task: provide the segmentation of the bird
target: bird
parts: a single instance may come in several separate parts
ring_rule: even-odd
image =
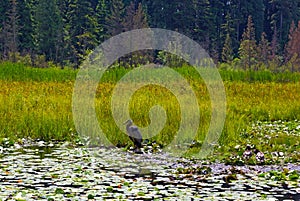
[[[126,130],[128,135],[130,139],[134,144],[136,152],[140,152],[140,150],[142,147],[142,139],[143,141],[141,133],[138,128],[137,126],[133,125],[133,121],[130,119],[124,122],[125,125],[126,123]]]
[[[265,158],[263,153],[257,149],[254,149],[254,153],[256,154],[256,158],[257,162],[261,164],[265,162]]]
[[[249,145],[247,145],[245,150],[243,154],[243,158],[246,160],[249,160],[251,158],[253,154],[251,150],[251,146]]]

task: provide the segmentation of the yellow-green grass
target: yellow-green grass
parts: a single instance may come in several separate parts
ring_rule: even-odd
[[[300,83],[255,83],[251,84],[247,83],[225,83],[227,96],[227,115],[223,138],[228,142],[239,137],[239,133],[248,126],[257,121],[289,120],[300,119],[300,103],[299,101]]]
[[[0,138],[8,137],[14,140],[25,137],[37,138],[47,140],[75,140],[77,136],[73,121],[72,110],[72,97],[74,81],[62,82],[57,82],[51,81],[47,82],[25,81],[8,81],[0,80]],[[285,120],[300,119],[300,83],[272,83],[274,82],[259,83],[229,82],[224,82],[227,98],[227,113],[225,125],[220,141],[223,144],[227,145],[233,142],[240,140],[240,133],[254,122],[258,120],[276,120],[280,119]],[[151,85],[140,89],[134,95],[130,104],[130,114],[138,126],[146,126],[150,123],[149,115],[149,109],[156,104],[159,104],[166,109],[167,119],[167,123],[161,133],[153,138],[160,144],[168,144],[173,138],[178,129],[181,115],[178,102],[175,96],[162,87]],[[97,116],[99,120],[101,127],[113,144],[125,145],[129,143],[128,137],[116,126],[111,113],[111,102],[110,97],[116,84],[106,82],[99,84],[96,99]],[[209,126],[211,109],[210,102],[206,87],[201,81],[193,80],[189,80],[197,96],[201,112],[199,130],[196,136],[196,140],[203,141]],[[186,135],[195,136],[188,131],[186,131]],[[189,104],[185,107],[189,108]]]
[[[37,138],[45,140],[76,140],[78,136],[74,125],[72,111],[72,95],[77,71],[69,69],[40,69],[25,67],[21,64],[0,63],[0,140],[7,137],[13,140],[25,137]],[[287,120],[300,119],[300,74],[294,73],[285,73],[275,74],[264,71],[255,72],[243,71],[221,71],[220,73],[224,81],[227,99],[227,114],[224,129],[219,142],[224,145],[229,145],[246,140],[241,137],[240,133],[254,122],[261,120]],[[138,126],[143,127],[150,124],[149,111],[154,105],[158,104],[165,108],[167,117],[166,125],[160,133],[152,139],[166,146],[175,136],[180,125],[181,115],[178,101],[174,95],[162,87],[150,85],[142,88],[135,93],[130,103],[130,115]],[[111,96],[116,84],[130,69],[121,68],[108,70],[97,89],[95,105],[100,126],[110,141],[114,144],[126,145],[130,142],[127,136],[117,127],[112,116],[111,107]],[[174,69],[185,77],[192,87],[197,97],[200,110],[200,123],[198,133],[193,133],[189,129],[185,130],[184,135],[175,138],[178,143],[190,142],[192,138],[201,143],[204,139],[208,130],[211,116],[211,102],[205,85],[192,67]],[[183,91],[181,95],[185,101],[185,107],[188,112],[193,110],[189,103],[190,96]],[[124,89],[129,87],[124,83],[118,86]],[[153,136],[153,133],[143,133],[144,135]],[[173,85],[178,84],[174,81]]]
[[[0,127],[1,137],[8,137],[14,139],[26,137],[36,138],[48,140],[54,139],[59,140],[69,140],[72,135],[74,126],[73,127],[71,112],[71,102],[73,83],[69,82],[64,83],[50,82],[20,82],[0,81],[0,113],[1,117],[0,122]]]

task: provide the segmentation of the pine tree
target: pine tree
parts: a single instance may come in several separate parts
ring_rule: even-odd
[[[285,60],[286,62],[290,60],[294,55],[296,52],[295,48],[296,32],[296,28],[295,23],[293,20],[290,26],[289,35],[289,40],[285,48]]]
[[[97,5],[96,8],[96,13],[98,26],[97,30],[98,28],[97,38],[100,43],[103,42],[104,42],[104,40],[108,38],[107,31],[108,33],[107,27],[105,25],[106,16],[108,16],[109,12],[109,3],[105,0],[99,0]]]
[[[289,32],[289,27],[292,22],[292,21],[296,21],[300,20],[300,10],[299,8],[300,4],[300,0],[271,0],[270,3],[271,10],[270,15],[271,22],[270,22],[273,27],[273,29],[276,25],[278,32],[278,42],[280,45],[281,52],[288,40]]]
[[[121,24],[123,28],[123,31],[129,31],[135,29],[135,25],[133,19],[134,21],[134,17],[136,14],[136,6],[134,2],[131,2],[130,5],[125,8],[125,14],[124,19],[123,19]]]
[[[209,0],[191,0],[187,1],[177,0],[171,2],[158,0],[154,0],[148,1],[144,0],[144,4],[147,9],[147,15],[149,22],[150,27],[154,27],[176,31],[177,31],[189,37],[198,42],[206,49],[215,49],[209,45],[211,45],[211,39],[215,39],[215,33],[214,20],[212,12],[212,7]]]
[[[19,33],[19,50],[23,56],[28,54],[33,55],[33,51],[35,48],[35,42],[34,33],[35,35],[34,24],[35,24],[34,19],[33,11],[35,8],[32,0],[18,0],[17,8],[20,20],[18,21]]]
[[[73,60],[74,53],[72,48],[71,31],[71,21],[73,6],[74,1],[66,0],[58,0],[57,4],[61,15],[62,20],[63,34],[63,41],[62,54],[61,52],[62,58],[61,60],[62,66],[75,66],[78,65],[74,63],[74,58]]]
[[[243,35],[239,50],[239,54],[240,58],[245,70],[250,69],[251,69],[254,64],[256,64],[257,54],[257,47],[255,37],[255,29],[252,21],[252,17],[250,16],[249,15],[248,20],[247,27]]]
[[[1,0],[0,3],[0,14],[1,12],[0,19],[0,59],[2,58],[3,60],[4,56],[4,52],[5,50],[4,45],[5,41],[4,26],[5,22],[7,19],[7,15],[4,13],[6,13],[8,9],[10,4],[9,5],[9,0]]]
[[[248,15],[252,15],[250,16],[252,17],[255,29],[256,40],[260,40],[260,38],[262,34],[264,31],[264,13],[265,9],[263,0],[247,0],[249,1],[244,1],[246,2],[250,5],[246,6],[248,7]]]
[[[271,43],[270,44],[270,49],[269,62],[268,60],[269,65],[269,69],[274,72],[278,72],[279,68],[279,67],[281,64],[280,57],[278,53],[279,46],[278,41],[278,34],[276,26],[275,25],[274,30]]]
[[[62,20],[59,9],[57,5],[55,0],[47,1],[49,0],[40,0],[37,5],[35,20],[36,18],[36,29],[37,49],[37,53],[41,55],[45,55],[47,60],[50,60],[56,62],[60,62],[62,57],[63,37],[63,31]]]
[[[225,40],[222,51],[222,61],[225,62],[230,63],[233,59],[234,58],[233,43],[232,38],[235,38],[230,34],[234,34],[234,29],[231,27],[232,21],[230,14],[231,13],[227,13],[226,18],[226,22],[222,25],[222,29],[226,34]]]
[[[224,10],[225,2],[221,0],[212,0],[210,1],[209,2],[210,6],[208,10],[210,15],[209,14],[209,18],[205,19],[212,22],[210,23],[214,24],[209,26],[212,28],[205,30],[209,30],[210,36],[210,47],[209,47],[211,55],[216,61],[222,61],[223,57],[222,55],[225,42],[227,35],[233,36],[233,34],[227,29],[229,24],[230,23],[228,17],[230,17],[229,13],[228,12],[224,18]],[[232,43],[232,39],[230,39],[231,41],[230,42]]]
[[[123,21],[122,26],[124,29],[124,31],[130,31],[136,29],[149,28],[148,23],[146,15],[144,11],[141,3],[140,3],[136,6],[135,2],[131,2],[129,6],[127,6],[126,10],[126,14]],[[153,57],[151,51],[144,50],[140,50],[140,51],[132,53],[128,56],[125,58],[123,58],[123,62],[128,63],[131,67],[139,65],[148,63],[153,60]],[[132,40],[137,40],[140,42],[146,41],[148,39],[144,38],[135,38],[129,37],[128,40],[128,44],[124,44],[124,45],[128,45],[131,49],[133,49],[132,44],[133,44]]]
[[[6,14],[5,16],[4,12],[5,14],[10,6],[10,0],[1,0],[0,3],[0,14],[1,12],[0,19],[0,27],[2,27],[4,22],[6,19]]]
[[[274,31],[271,43],[270,51],[271,51],[270,55],[270,59],[271,61],[275,61],[278,60],[278,55],[277,57],[278,49],[278,43],[277,28],[275,25],[274,30]]]
[[[144,11],[143,7],[141,3],[139,3],[136,11],[134,16],[133,17],[133,21],[134,29],[149,28],[149,26],[147,16],[145,12]]]
[[[124,29],[123,24],[123,18],[125,14],[125,7],[122,0],[112,0],[110,4],[110,13],[111,14],[107,15],[105,22],[106,20],[105,26],[106,24],[106,28],[108,31],[108,35],[110,36],[114,36],[119,34],[123,32]]]
[[[126,14],[122,23],[123,30],[126,31],[135,30],[133,29],[149,28],[147,17],[143,9],[143,7],[141,3],[140,3],[136,6],[137,5],[133,2],[131,2],[131,3],[126,9]]]
[[[150,1],[146,0],[143,2],[145,6],[146,4],[149,23],[150,27],[165,28],[167,28],[166,19],[166,15],[168,15],[168,11],[167,8],[168,6],[166,1],[156,0],[152,0]]]
[[[300,69],[299,64],[300,66],[300,45],[299,47],[300,41],[300,21],[298,21],[298,25],[296,28],[294,22],[292,22],[289,35],[289,40],[287,44],[285,49],[286,55],[285,59],[289,66],[290,66],[290,70],[293,72],[295,71],[299,71]]]
[[[190,24],[186,28],[186,29],[193,30],[190,35],[190,37],[200,43],[203,48],[207,51],[211,53],[213,52],[216,47],[217,49],[217,43],[219,42],[216,42],[218,37],[216,33],[218,32],[218,28],[216,28],[215,29],[213,16],[211,8],[212,8],[210,2],[207,0],[202,0],[196,1],[192,1],[193,6],[193,10],[187,10],[185,11],[189,14],[187,15],[193,15],[188,18],[186,18]]]
[[[108,6],[109,6],[109,13],[105,18],[105,25],[104,27],[107,31],[107,38],[115,36],[123,32],[124,30],[123,24],[123,20],[125,13],[125,8],[124,4],[122,0],[112,0]],[[118,61],[115,62],[115,64],[120,65],[121,63],[121,58],[118,58]],[[120,47],[111,47],[111,51],[116,52],[114,51],[119,51],[113,48],[122,48]],[[121,43],[120,46],[122,45]]]
[[[97,20],[97,16],[94,9],[92,5],[91,0],[84,0],[86,1],[79,0],[75,0],[70,4],[70,8],[68,12],[68,21],[66,31],[68,32],[68,36],[65,40],[66,44],[69,44],[67,54],[70,61],[77,67],[78,67],[85,58],[89,52],[93,50],[99,43],[98,38],[98,32],[99,32],[98,28],[99,26]]]
[[[16,55],[18,51],[18,38],[19,30],[18,23],[19,17],[17,11],[17,4],[16,0],[10,0],[10,6],[8,9],[6,13],[7,17],[5,22],[4,23],[2,34],[3,44],[3,56],[7,59],[16,62]]]
[[[228,34],[226,36],[225,42],[223,47],[222,54],[222,61],[228,63],[229,63],[233,60],[233,56],[232,43],[231,37],[228,32]]]
[[[267,65],[268,63],[268,61],[270,57],[270,44],[266,37],[266,35],[264,31],[261,35],[261,39],[258,46],[257,53],[258,51],[257,57],[258,55],[258,61],[260,65],[262,64]]]

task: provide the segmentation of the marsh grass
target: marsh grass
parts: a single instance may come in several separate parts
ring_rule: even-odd
[[[72,110],[72,94],[77,71],[68,69],[64,70],[56,69],[42,69],[28,68],[18,64],[2,63],[0,67],[0,139],[7,138],[16,139],[26,137],[37,138],[45,140],[67,140],[72,141],[78,138],[73,121]],[[286,73],[280,74],[274,74],[267,72],[252,72],[220,71],[223,79],[227,97],[227,114],[224,129],[220,139],[221,144],[230,146],[232,144],[243,141],[240,134],[255,121],[291,120],[300,119],[300,78],[299,74]],[[205,138],[210,123],[211,103],[206,86],[192,68],[185,67],[176,69],[180,73],[186,78],[192,87],[197,97],[200,110],[200,123],[198,133],[192,135],[187,129],[184,134],[191,137],[175,137],[180,124],[180,108],[175,96],[162,87],[151,85],[142,88],[135,93],[130,102],[130,116],[139,127],[147,127],[150,123],[149,110],[157,104],[166,110],[166,124],[159,134],[151,138],[160,144],[166,145],[174,139],[181,143],[186,143],[186,139],[195,140],[201,144]],[[115,145],[126,146],[130,142],[126,134],[120,130],[114,121],[111,110],[111,96],[117,83],[130,69],[121,68],[108,71],[104,76],[97,89],[95,105],[99,124],[109,140]],[[288,140],[282,140],[282,143],[293,143]],[[187,100],[185,106],[189,109],[189,104]],[[189,96],[183,97],[188,100]],[[146,134],[152,136],[151,132]]]
[[[71,99],[73,83],[35,82],[20,82],[0,81],[0,98],[1,102],[0,107],[0,113],[1,117],[0,122],[0,127],[1,137],[7,137],[15,139],[26,137],[37,138],[47,140],[55,139],[58,140],[69,140],[72,134],[72,127],[73,129],[71,114]]]
[[[75,81],[78,70],[68,68],[64,69],[58,68],[44,68],[44,69],[28,67],[23,64],[19,63],[15,64],[10,62],[0,62],[0,80],[15,81],[39,81],[43,82],[47,81],[62,82]],[[251,82],[259,82],[263,83],[270,82],[282,83],[295,82],[300,82],[300,73],[293,73],[289,72],[275,73],[266,70],[264,71],[254,71],[232,70],[224,70],[220,69],[219,72],[223,80],[224,81],[228,81]],[[123,76],[131,70],[131,69],[120,67],[116,68],[112,67],[108,72],[107,70],[102,79],[103,83],[115,83],[119,81]],[[186,66],[179,68],[172,68],[186,78],[188,80],[195,80],[200,81],[201,77],[193,67]]]
[[[0,80],[13,81],[27,82],[31,81],[36,82],[65,82],[74,81],[76,77],[77,71],[72,69],[49,68],[44,69],[28,67],[20,63],[0,62]]]

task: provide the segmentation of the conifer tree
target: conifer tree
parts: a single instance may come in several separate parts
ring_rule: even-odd
[[[33,0],[18,0],[17,9],[18,14],[20,20],[18,20],[19,34],[19,39],[18,37],[19,45],[19,50],[22,55],[30,54],[32,56],[33,52],[35,48],[35,40],[34,36],[35,32],[34,27],[35,22],[34,21],[34,17],[33,13],[34,7]]]
[[[129,6],[127,6],[126,10],[126,14],[123,21],[122,26],[124,31],[130,31],[136,29],[148,28],[149,27],[146,15],[143,9],[143,7],[141,3],[140,2],[137,6],[134,2],[131,2]],[[125,59],[129,64],[131,67],[136,66],[141,64],[145,64],[153,60],[151,51],[144,50],[140,50],[140,51],[132,53]],[[131,49],[133,49],[132,44],[133,44],[133,40],[139,40],[140,42],[148,40],[146,38],[141,39],[143,38],[136,39],[138,38],[133,38],[129,36],[128,40],[128,44],[124,44],[124,45],[128,45]]]
[[[109,5],[109,13],[105,18],[105,25],[104,27],[107,31],[107,38],[115,36],[123,32],[124,30],[123,24],[123,20],[125,13],[125,6],[122,0],[112,0]],[[121,48],[122,44],[120,44],[120,47],[110,47],[111,49],[111,51],[118,51],[117,49]],[[121,58],[118,58],[118,61],[115,62],[115,64],[120,65],[121,63]]]
[[[55,62],[59,62],[62,56],[61,54],[63,45],[63,31],[62,20],[59,9],[56,3],[56,0],[49,1],[47,0],[40,0],[37,5],[35,18],[36,20],[36,28],[37,50],[38,54],[45,55],[47,60],[51,60]]]
[[[105,20],[107,15],[108,17],[109,11],[109,3],[105,0],[99,0],[97,5],[96,8],[96,12],[98,27],[97,39],[98,39],[100,43],[104,41],[104,40],[108,38],[107,33],[108,31],[106,26],[105,25]]]
[[[229,13],[228,12],[226,16],[226,20],[225,24],[222,25],[222,28],[226,34],[225,39],[225,40],[222,51],[222,61],[225,62],[230,63],[233,59],[234,58],[233,43],[232,38],[235,38],[231,36],[234,32],[234,30],[231,26],[232,21],[231,17]]]
[[[189,36],[196,41],[199,42],[204,49],[211,53],[214,53],[215,49],[217,49],[218,40],[218,36],[217,31],[218,33],[218,27],[215,26],[213,16],[214,18],[212,11],[212,7],[209,0],[197,0],[193,1],[192,2],[193,6],[191,10],[186,10],[186,14],[187,13],[189,17],[184,19],[186,19],[185,23],[189,22],[188,23],[188,25],[184,27],[186,28],[184,29],[192,30],[188,36]]]
[[[258,61],[260,65],[262,64],[267,65],[268,63],[268,61],[270,57],[270,44],[266,37],[266,35],[264,31],[261,35],[261,39],[259,43],[257,51]]]
[[[4,30],[4,26],[6,19],[7,18],[5,13],[7,12],[9,5],[9,0],[1,0],[0,3],[0,14],[1,12],[0,19],[0,58],[3,59],[4,59],[4,48],[5,50],[4,46],[5,38]]]
[[[270,45],[270,54],[268,60],[268,67],[271,71],[276,72],[278,72],[280,66],[282,62],[280,58],[281,58],[278,52],[279,52],[278,34],[276,25],[275,25],[273,33],[272,38]]]
[[[232,43],[231,37],[228,32],[226,35],[226,37],[225,42],[223,47],[222,54],[222,61],[228,63],[229,63],[233,60],[233,56]]]
[[[296,52],[295,49],[296,32],[296,28],[295,23],[293,20],[290,26],[289,35],[289,40],[285,48],[285,60],[286,62],[290,60]]]
[[[18,51],[18,39],[19,29],[18,24],[19,16],[17,12],[17,1],[15,0],[10,0],[9,8],[8,9],[6,13],[7,17],[4,23],[3,28],[1,35],[3,36],[1,36],[3,43],[3,56],[7,59],[16,62],[16,54]]]
[[[134,16],[133,17],[133,23],[134,27],[133,27],[134,29],[149,28],[149,26],[147,16],[145,12],[144,11],[143,7],[141,3],[139,3]]]
[[[274,32],[272,38],[272,40],[270,46],[271,46],[270,49],[271,53],[270,54],[270,60],[274,62],[275,61],[278,59],[277,52],[278,54],[278,39],[277,34],[278,34],[276,25],[274,28]]]
[[[96,47],[99,43],[97,38],[99,25],[98,25],[96,13],[94,8],[93,8],[90,0],[80,1],[82,0],[75,0],[70,4],[70,8],[68,14],[68,21],[67,27],[68,37],[66,41],[70,46],[68,48],[68,55],[71,62],[75,64],[76,67],[85,59],[86,55]]]
[[[298,26],[296,27],[294,23],[295,22],[292,22],[289,35],[289,40],[287,44],[285,49],[286,55],[285,59],[289,66],[290,66],[290,70],[293,72],[295,71],[299,71],[300,69],[299,64],[300,66],[300,45],[299,47],[300,41],[300,21],[298,21]]]
[[[289,27],[292,22],[292,21],[296,21],[300,20],[300,10],[299,8],[300,4],[300,0],[271,0],[270,3],[270,7],[273,8],[271,13],[270,15],[271,23],[273,27],[275,26],[277,27],[278,35],[278,43],[280,44],[281,50],[284,49],[286,43],[287,43],[289,35]]]
[[[252,68],[255,63],[256,65],[257,53],[257,47],[255,37],[255,29],[252,21],[252,17],[250,16],[249,15],[247,26],[243,35],[239,50],[239,54],[241,61],[242,65],[243,65],[245,70],[248,70]]]
[[[108,34],[110,37],[113,36],[117,35],[123,32],[124,29],[123,24],[123,18],[125,14],[125,8],[124,4],[122,0],[112,0],[110,4],[110,14],[106,16],[106,23],[105,23]]]

